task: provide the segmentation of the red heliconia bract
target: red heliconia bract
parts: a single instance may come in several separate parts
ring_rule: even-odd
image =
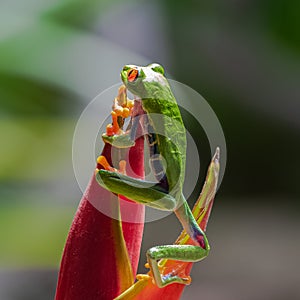
[[[109,216],[109,209],[116,209],[112,203],[119,204],[117,196],[102,188],[96,181],[93,175],[80,203],[69,232],[62,258],[55,299],[60,300],[100,300],[111,300],[132,285],[137,271],[144,225],[144,205],[137,204],[130,201],[130,211],[125,211],[129,207],[123,204],[128,200],[121,196],[120,203],[121,217],[130,215],[129,221],[124,222]],[[127,173],[131,177],[144,178],[144,140],[141,136],[136,142],[134,147],[130,148],[126,160],[130,167]],[[106,143],[102,153],[111,164],[111,152],[115,150]],[[106,207],[105,214],[101,211],[101,207]],[[100,169],[101,165],[96,167]]]

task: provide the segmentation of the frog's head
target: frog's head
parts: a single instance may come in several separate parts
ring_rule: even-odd
[[[170,89],[169,85],[166,78],[164,76],[164,70],[162,66],[156,63],[154,63],[144,67],[132,65],[126,65],[121,72],[121,77],[124,84],[131,93],[137,96],[142,99],[148,98],[152,98],[153,96],[158,97],[162,92]]]

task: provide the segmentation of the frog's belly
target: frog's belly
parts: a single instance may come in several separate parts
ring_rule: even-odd
[[[150,158],[149,157],[152,172],[156,179],[165,190],[168,191],[168,183],[164,167],[162,162],[162,158],[159,150],[157,134],[155,134],[153,128],[147,120],[145,126],[146,127],[146,131],[145,133],[148,145],[149,146]]]

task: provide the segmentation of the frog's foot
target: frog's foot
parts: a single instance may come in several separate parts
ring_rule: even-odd
[[[102,155],[97,158],[97,164],[98,164],[104,168],[106,170],[112,172],[116,172],[121,174],[126,175],[126,162],[125,160],[121,160],[119,163],[119,169],[114,168],[110,166],[110,165],[105,157],[105,156]],[[96,167],[95,173],[97,174],[99,171],[98,167],[97,169]]]
[[[134,105],[134,101],[127,98],[127,91],[126,87],[123,85],[119,88],[118,95],[114,100],[114,103],[112,109],[113,109],[111,113],[112,119],[112,124],[108,124],[106,128],[106,134],[103,135],[104,142],[106,137],[110,137],[123,134],[123,130],[124,120],[130,116]]]
[[[163,274],[163,273],[165,269],[165,267],[161,266],[158,262],[157,267],[158,269],[161,274]],[[149,263],[148,262],[144,264],[145,268],[149,269],[149,273],[151,273],[151,268]]]
[[[148,276],[152,279],[153,283],[155,283],[154,280],[153,274],[149,264],[148,262],[144,264],[145,268],[149,269],[147,276]],[[158,265],[158,267],[160,274],[163,274],[164,269],[163,267]],[[137,274],[140,275],[146,275],[144,274]]]
[[[158,263],[157,266],[159,272],[161,277],[161,282],[162,286],[160,287],[173,283],[178,283],[186,285],[190,285],[192,280],[190,276],[185,274],[183,269],[175,269],[169,273],[164,273],[166,272],[166,268],[162,266]],[[145,267],[150,269],[150,270],[148,274],[152,279],[154,284],[155,282],[151,268],[149,263],[145,263]]]
[[[153,278],[152,277],[150,274],[138,274],[137,273],[136,278],[138,281],[147,280],[147,281]]]
[[[192,281],[191,276],[185,274],[187,273],[183,272],[185,271],[183,270],[178,272],[179,271],[172,272],[169,274],[166,275],[169,276],[174,276],[180,278],[180,283],[187,285],[190,285]],[[166,276],[165,274],[164,276]]]
[[[122,124],[119,119],[119,123],[118,121],[118,114],[114,111],[111,112],[112,119],[112,123],[107,125],[106,128],[106,134],[103,134],[103,136],[104,136],[113,137],[111,136],[122,134],[123,132],[121,128]]]
[[[186,285],[190,285],[192,280],[191,277],[185,274],[176,274],[172,272],[167,274],[161,274],[160,281],[159,283],[155,281],[155,279],[151,271],[151,269],[148,274],[149,275],[141,274],[137,275],[137,279],[140,280],[140,279],[144,279],[144,276],[147,276],[152,279],[153,284],[155,284],[160,288],[164,287],[170,284],[177,283]]]
[[[186,285],[190,285],[192,280],[190,279],[192,278],[184,273],[181,273],[172,272],[165,274],[161,275],[161,282],[162,286],[161,287],[174,283],[177,283]]]

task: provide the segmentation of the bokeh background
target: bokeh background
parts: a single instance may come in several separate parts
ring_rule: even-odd
[[[83,109],[98,93],[119,81],[119,71],[125,63],[145,64],[155,61],[161,63],[173,78],[186,84],[201,93],[217,114],[225,133],[228,153],[226,173],[218,194],[208,228],[212,249],[210,257],[193,267],[193,284],[184,291],[183,299],[252,299],[300,299],[300,293],[300,240],[299,169],[300,137],[300,1],[269,0],[193,1],[163,0],[159,1],[49,0],[2,0],[0,4],[0,239],[0,300],[53,299],[61,253],[74,214],[82,194],[74,177],[72,165],[72,139],[76,123]],[[173,215],[164,219],[146,224],[140,271],[144,271],[143,266],[145,249],[157,244],[172,243],[182,229]],[[204,138],[198,190],[192,195],[197,195],[204,179],[205,169],[209,161],[206,136],[200,131],[193,134]],[[99,121],[104,117],[99,111]]]

